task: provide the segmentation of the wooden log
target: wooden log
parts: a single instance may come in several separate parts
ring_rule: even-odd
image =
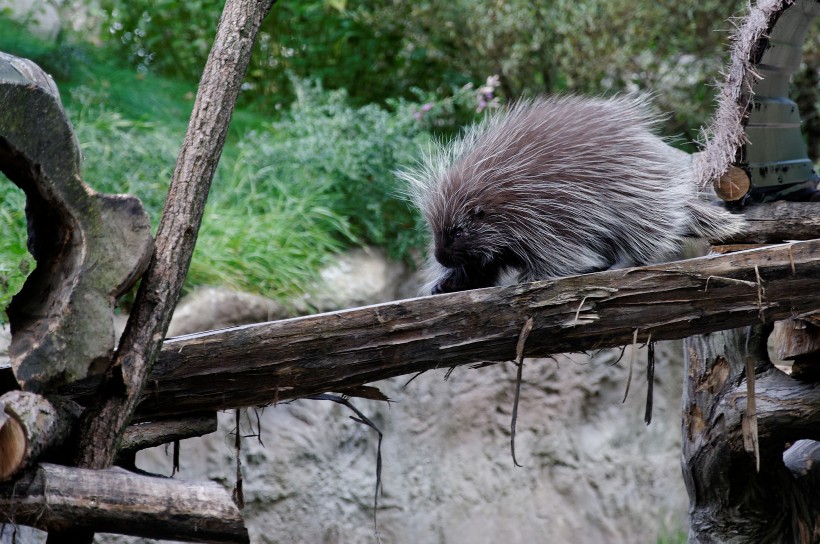
[[[789,320],[775,323],[773,334],[774,345],[778,357],[785,360],[794,359],[798,357],[820,352],[820,328],[807,321],[799,320]]]
[[[820,462],[820,449],[812,446],[820,437],[820,397],[817,383],[798,382],[773,367],[766,356],[765,333],[758,328],[749,336],[748,330],[732,330],[688,338],[685,345],[687,379],[683,399],[683,445],[682,462],[684,478],[690,499],[690,527],[689,542],[718,542],[735,543],[760,542],[813,542],[820,531],[820,504],[815,466]],[[746,370],[750,366],[755,373],[755,408],[750,419],[747,409],[749,402]],[[752,418],[757,424],[758,448],[748,447],[748,430],[753,426]]]
[[[140,419],[263,404],[330,391],[335,391],[394,376],[484,361],[506,361],[514,358],[517,338],[528,316],[535,320],[524,355],[531,357],[631,344],[636,327],[639,341],[681,338],[694,334],[807,314],[820,310],[820,239],[730,254],[705,257],[641,268],[624,269],[546,281],[419,298],[330,313],[178,337],[166,341],[137,411]],[[66,393],[78,398],[94,389],[94,383],[77,384]]]
[[[129,455],[137,451],[165,444],[179,440],[209,434],[217,430],[217,420],[216,413],[211,413],[178,419],[153,421],[129,426],[123,435],[120,448],[119,455]]]
[[[59,94],[51,78],[30,61],[0,52],[0,170],[25,192],[27,199],[28,247],[38,264],[7,309],[12,332],[9,354],[18,381],[24,389],[36,392],[49,392],[61,385],[104,370],[114,350],[113,307],[116,298],[133,284],[148,264],[152,245],[149,220],[139,200],[132,196],[98,194],[84,184],[80,175],[81,156],[78,143],[60,102]]]
[[[779,350],[786,351],[790,346],[792,349],[792,376],[797,379],[809,381],[820,381],[820,328],[809,321],[799,320],[789,320],[790,326],[783,326],[788,332],[776,338],[775,345]]]
[[[793,474],[798,481],[806,494],[816,503],[820,503],[820,442],[812,440],[798,440],[784,452],[783,459],[786,466]]]
[[[820,202],[792,202],[780,201],[771,203],[754,205],[744,209],[743,214],[747,222],[746,227],[743,232],[729,239],[721,241],[722,244],[763,244],[778,243],[796,240],[806,240],[820,238]]]
[[[70,402],[61,402],[56,406],[40,395],[21,391],[10,391],[0,397],[0,482],[8,480],[38,459],[40,455],[52,447],[60,445],[68,437],[73,423],[79,415],[80,407]]]
[[[731,253],[739,251],[743,251],[751,249],[755,249],[767,246],[768,244],[731,244],[729,245],[716,245],[710,246],[710,251],[714,253],[722,254]]]
[[[48,531],[56,531],[78,526],[92,527],[97,531],[151,538],[190,542],[247,543],[249,539],[242,517],[227,491],[214,482],[197,483],[140,475],[117,468],[101,470],[80,469],[45,463],[41,463],[15,481],[0,485],[0,515],[5,522],[31,526]]]
[[[714,187],[716,195],[723,200],[730,202],[740,200],[748,193],[751,188],[751,183],[748,174],[742,169],[735,166],[730,166],[727,171],[714,182]]]
[[[218,26],[215,39],[203,72],[191,117],[176,165],[162,217],[157,231],[155,251],[141,284],[129,320],[115,356],[106,375],[106,381],[93,403],[83,415],[75,460],[77,465],[92,468],[105,468],[114,462],[119,441],[131,418],[158,354],[188,270],[212,179],[223,148],[233,110],[260,26],[275,0],[226,0]]]

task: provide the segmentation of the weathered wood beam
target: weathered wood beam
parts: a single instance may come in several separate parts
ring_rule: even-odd
[[[240,513],[226,490],[214,482],[197,483],[140,475],[117,468],[98,470],[82,469],[42,463],[16,480],[0,485],[0,517],[6,522],[31,526],[48,531],[63,530],[78,526],[93,527],[95,531],[188,542],[249,543],[249,537]]]
[[[217,417],[215,412],[184,418],[154,421],[129,426],[125,431],[121,443],[119,455],[129,455],[141,450],[165,444],[179,440],[209,434],[217,430]]]
[[[820,238],[820,202],[793,202],[779,201],[770,203],[754,205],[744,209],[743,214],[747,222],[746,228],[740,234],[722,242],[722,244],[777,243],[795,240],[806,240]]]
[[[820,353],[820,327],[808,321],[800,320],[789,320],[776,323],[773,333],[774,345],[777,356],[781,359],[796,359],[802,356]]]
[[[328,391],[336,391],[389,377],[481,361],[504,361],[514,359],[517,337],[528,316],[534,317],[534,326],[526,344],[525,356],[532,357],[630,344],[637,328],[639,341],[669,339],[813,313],[820,310],[820,239],[718,256],[711,256],[641,268],[617,270],[540,282],[427,297],[305,317],[189,335],[166,340],[136,414],[139,419],[270,403]],[[82,397],[83,389],[77,385],[69,394]]]

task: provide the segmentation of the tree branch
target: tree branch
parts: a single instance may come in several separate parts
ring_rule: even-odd
[[[216,37],[203,73],[191,118],[173,177],[162,219],[158,228],[154,255],[142,282],[129,320],[118,350],[94,403],[82,417],[82,429],[76,459],[78,465],[91,468],[104,468],[113,464],[120,438],[130,419],[159,350],[187,272],[213,175],[221,154],[231,115],[261,22],[273,4],[273,0],[228,0],[219,23]]]
[[[337,391],[385,378],[437,368],[485,361],[496,362],[514,360],[517,337],[528,315],[536,324],[527,341],[527,356],[532,357],[630,344],[637,327],[638,341],[670,339],[820,311],[820,239],[647,267],[604,272],[555,280],[420,298],[331,313],[189,335],[167,340],[138,409],[138,419],[269,403],[330,391]],[[78,383],[68,394],[78,398],[93,388]]]
[[[176,419],[154,421],[142,424],[132,425],[126,428],[122,439],[120,451],[120,455],[130,455],[138,451],[183,439],[209,434],[217,430],[217,421],[216,412],[207,414]]]

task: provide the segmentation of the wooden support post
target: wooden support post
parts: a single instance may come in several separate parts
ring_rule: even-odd
[[[686,377],[683,402],[683,473],[690,499],[690,542],[705,543],[796,542],[814,542],[820,531],[820,488],[817,484],[817,467],[820,462],[820,449],[815,441],[820,439],[820,397],[817,384],[798,382],[772,366],[766,353],[766,331],[759,327],[724,331],[688,338],[685,343]],[[747,358],[755,374],[756,419],[758,432],[759,448],[747,448],[748,437],[743,428],[749,428]],[[756,467],[755,450],[759,450],[759,471]]]
[[[82,416],[80,437],[76,457],[77,465],[92,468],[106,468],[114,462],[121,437],[129,422],[160,348],[189,266],[211,182],[222,151],[230,120],[260,25],[275,0],[228,0],[225,4],[211,51],[203,73],[188,128],[176,166],[162,218],[157,231],[155,252],[142,281],[127,325],[116,354],[106,374],[106,378],[93,403]]]

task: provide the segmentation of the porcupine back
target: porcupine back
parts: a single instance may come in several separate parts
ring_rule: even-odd
[[[474,251],[481,254],[481,262],[489,262],[506,251],[515,256],[513,265],[526,281],[663,261],[676,252],[685,236],[719,239],[738,232],[743,220],[698,198],[690,156],[675,149],[654,133],[660,118],[650,113],[646,98],[620,97],[606,99],[563,96],[522,101],[474,126],[452,144],[435,148],[416,171],[402,173],[436,240],[454,228],[469,222],[471,210],[482,209],[482,221],[475,227]]]

